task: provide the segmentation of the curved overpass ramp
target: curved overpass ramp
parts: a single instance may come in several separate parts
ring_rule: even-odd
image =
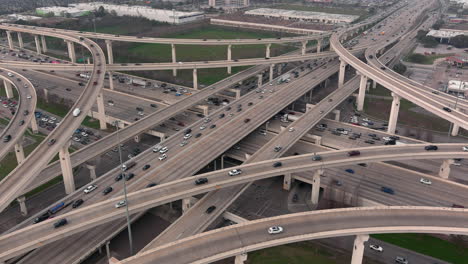
[[[0,78],[9,83],[16,88],[19,96],[18,107],[15,113],[9,123],[0,135],[0,160],[12,149],[14,145],[20,141],[28,126],[31,122],[35,122],[34,111],[36,107],[37,99],[35,88],[29,80],[25,77],[16,72],[4,68],[0,68]],[[8,142],[4,142],[3,138],[7,135],[11,135],[11,140]],[[8,73],[13,73],[13,77],[8,76]],[[24,115],[25,111],[29,111],[27,115]],[[30,99],[26,98],[31,95]]]
[[[177,264],[195,263],[199,264],[212,262],[244,253],[290,243],[325,238],[363,234],[386,233],[427,233],[468,235],[468,210],[464,209],[424,207],[409,207],[371,207],[325,210],[285,215],[253,221],[210,231],[168,244],[121,261],[122,264],[179,263]],[[284,232],[276,235],[268,235],[267,229],[278,224],[284,228]]]
[[[463,144],[439,144],[439,151],[431,152],[424,150],[424,145],[416,144],[403,146],[384,146],[355,149],[361,151],[361,155],[349,157],[347,154],[349,150],[332,151],[319,153],[323,159],[319,162],[312,161],[313,154],[309,154],[259,162],[235,167],[242,170],[243,174],[233,177],[227,175],[232,168],[204,174],[196,177],[208,177],[209,183],[195,186],[193,177],[186,178],[174,181],[151,188],[142,190],[128,194],[129,208],[129,213],[132,214],[187,197],[231,186],[285,174],[318,169],[336,167],[353,164],[391,160],[450,158],[460,157],[467,158],[468,153],[462,150]],[[117,209],[113,206],[119,201],[124,199],[123,195],[75,210],[52,219],[0,236],[0,259],[5,260],[60,239],[116,219],[124,217],[126,211],[122,208]],[[59,219],[66,218],[69,224],[59,229],[54,229],[53,223]],[[466,190],[467,187],[453,182],[446,181],[452,190]],[[273,164],[278,161],[282,162],[282,167],[273,167]]]

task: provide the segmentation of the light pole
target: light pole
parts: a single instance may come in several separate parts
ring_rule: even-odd
[[[130,218],[128,209],[128,205],[127,192],[126,185],[125,172],[124,170],[122,157],[121,144],[119,132],[119,121],[115,121],[117,137],[118,139],[118,147],[120,166],[121,170],[124,177],[123,178],[124,201],[125,201],[126,215],[127,225],[129,240],[130,256],[134,255],[133,254],[133,242],[131,228]]]
[[[461,93],[461,87],[463,82],[460,78],[460,81],[458,89],[458,93],[457,93],[454,107],[454,111],[456,111],[458,103],[459,97],[460,91]],[[454,124],[451,121],[448,133],[448,140],[450,143],[451,139],[451,134],[453,127]],[[447,85],[447,92],[449,88]]]

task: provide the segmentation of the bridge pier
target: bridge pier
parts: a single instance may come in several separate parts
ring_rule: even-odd
[[[19,165],[24,161],[25,157],[24,151],[23,147],[21,143],[16,143],[14,147],[15,149],[15,153],[18,165]]]
[[[71,62],[74,63],[76,62],[76,56],[75,52],[74,43],[70,41],[65,40],[65,41],[67,45],[68,54]]]
[[[338,109],[335,109],[332,111],[335,115],[335,121],[340,121],[340,112],[342,112]]]
[[[193,70],[193,88],[196,90],[198,90],[198,81],[197,70],[195,67]]]
[[[140,135],[136,135],[135,137],[134,135],[134,140],[137,144],[138,143],[141,141],[141,136]]]
[[[358,111],[362,111],[364,106],[365,96],[366,88],[367,84],[367,80],[368,80],[367,76],[361,74],[361,76],[359,92],[357,100],[357,109]]]
[[[377,88],[377,83],[374,79],[372,83],[372,88],[375,89]]]
[[[72,167],[70,159],[70,154],[68,148],[70,146],[70,142],[67,142],[59,151],[59,158],[65,187],[65,191],[67,195],[75,191],[75,185],[73,175]]]
[[[344,60],[340,60],[339,76],[338,81],[338,88],[344,87],[342,86],[344,85],[345,73],[347,64]]]
[[[100,125],[100,129],[103,130],[107,129],[106,116],[105,111],[104,100],[102,92],[101,91],[98,95],[96,100],[97,100],[98,116],[99,121]]]
[[[319,40],[318,38],[317,43],[316,49],[317,53],[320,53],[321,51],[322,40],[320,38]]]
[[[197,201],[197,199],[193,197],[190,197],[182,199],[182,212],[184,213],[190,209]]]
[[[292,177],[291,173],[287,173],[284,175],[283,182],[283,189],[289,191],[291,187],[292,181],[293,180]]]
[[[34,35],[35,43],[36,47],[36,51],[38,54],[42,54],[41,51],[41,47],[39,37],[38,35]]]
[[[36,134],[40,131],[38,131],[38,126],[37,122],[35,118],[33,118],[30,123],[30,127],[31,127],[33,133]]]
[[[257,87],[261,87],[262,85],[263,75],[262,74],[258,74],[257,77]]]
[[[113,72],[109,71],[108,70],[109,80],[109,88],[112,90],[114,90],[113,77]]]
[[[227,47],[227,61],[232,61],[232,49],[231,51],[232,46],[230,43]],[[233,73],[232,72],[231,66],[228,66],[227,69],[227,73],[229,74]]]
[[[48,50],[45,36],[43,35],[41,35],[42,50],[45,54]]]
[[[311,201],[313,205],[318,204],[319,199],[320,187],[320,180],[321,174],[322,176],[324,172],[323,169],[319,169],[314,173],[313,180],[311,196]]]
[[[439,170],[439,177],[446,179],[448,179],[450,174],[451,169],[450,166],[451,165],[455,162],[454,161],[453,159],[446,159],[448,160],[444,160]]]
[[[459,134],[460,126],[454,123],[453,124],[451,134],[451,136],[457,136]],[[457,111],[459,111],[459,108],[454,109]]]
[[[5,80],[3,81],[6,92],[6,97],[10,99],[14,97],[13,91],[12,88],[12,84],[9,82]]]
[[[269,75],[269,82],[272,82],[273,81],[274,73],[274,68],[275,64],[271,64],[270,66]]]
[[[96,171],[96,165],[88,164],[86,164],[86,166],[90,171],[90,176],[91,180],[95,180],[97,178]]]
[[[203,111],[203,115],[208,116],[209,114],[209,106],[207,105],[196,105],[198,106],[195,106]]]
[[[266,44],[266,53],[265,57],[268,58],[270,58],[270,52],[271,44],[269,43],[270,44]]]
[[[235,264],[244,264],[248,257],[247,253],[241,253],[243,254],[237,255],[235,257]]]
[[[10,49],[14,49],[14,45],[12,37],[11,33],[12,35],[12,32],[10,31],[6,31],[8,43]]]
[[[22,49],[24,48],[24,45],[22,37],[21,32],[17,32],[18,41],[19,45],[19,48]]]
[[[28,215],[28,210],[25,202],[26,200],[25,196],[21,196],[17,198],[17,201],[20,206],[20,211],[22,216],[24,216]]]
[[[176,49],[175,44],[171,44],[172,60],[173,63],[176,63]],[[173,68],[173,75],[174,77],[177,76],[177,72],[176,68]]]
[[[364,243],[369,240],[369,235],[356,235],[356,237],[354,241],[353,253],[352,256],[351,264],[361,264],[362,262],[364,251]]]
[[[106,254],[108,259],[112,258],[111,257],[110,250],[110,241],[107,241],[105,245],[106,249]]]
[[[108,58],[108,64],[114,64],[113,52],[112,45],[112,41],[110,40],[105,40],[107,52]]]
[[[301,55],[305,55],[306,53],[306,48],[308,41],[306,40],[304,41],[302,41],[301,44],[302,44],[301,51]]]
[[[392,92],[393,101],[392,102],[390,115],[389,119],[387,132],[391,134],[395,134],[396,130],[398,115],[399,114],[400,102],[401,97],[398,95]]]

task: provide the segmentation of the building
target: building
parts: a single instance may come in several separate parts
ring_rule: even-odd
[[[441,30],[430,30],[427,34],[426,36],[430,36],[433,37],[441,43],[450,43],[450,39],[456,36],[463,35],[468,35],[468,31],[451,29],[445,29]]]
[[[250,0],[208,0],[208,3],[209,7],[218,8],[220,7],[224,9],[235,9],[247,7],[250,5]]]
[[[262,16],[269,18],[279,18],[287,20],[292,20],[313,22],[333,24],[350,23],[354,21],[360,17],[353,15],[333,14],[318,12],[305,11],[289,10],[280,9],[262,8],[258,9],[250,10],[245,12],[246,15]]]
[[[454,80],[449,80],[447,87],[447,91],[445,92],[452,93],[457,95],[461,95],[468,96],[468,82],[464,81]]]
[[[71,17],[76,17],[90,14],[91,11],[98,10],[101,6],[108,12],[114,12],[119,16],[130,16],[143,17],[151,20],[176,24],[186,23],[202,19],[204,18],[204,12],[184,12],[173,10],[169,10],[155,9],[150,7],[142,6],[117,5],[113,4],[106,4],[102,2],[92,2],[88,3],[69,4],[69,7],[49,7],[36,9],[36,12],[42,16],[51,12],[56,16],[65,16],[69,13]]]

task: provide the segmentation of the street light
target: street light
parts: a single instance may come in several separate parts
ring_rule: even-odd
[[[118,150],[119,154],[120,166],[122,172],[124,176],[123,179],[124,201],[125,201],[126,215],[127,225],[129,240],[130,256],[134,255],[133,254],[133,242],[131,228],[130,218],[128,208],[128,202],[127,195],[126,182],[124,170],[122,157],[121,144],[119,132],[119,121],[115,121],[114,123],[116,127],[116,131],[118,140]]]
[[[454,111],[456,111],[458,103],[459,97],[461,91],[461,87],[463,82],[460,78],[460,81],[458,89],[458,93],[457,93],[454,107]],[[453,128],[454,123],[451,122],[450,125],[448,133],[448,139],[450,143],[451,139],[450,141],[451,138],[451,132]],[[447,92],[448,90],[448,85],[447,87]]]

